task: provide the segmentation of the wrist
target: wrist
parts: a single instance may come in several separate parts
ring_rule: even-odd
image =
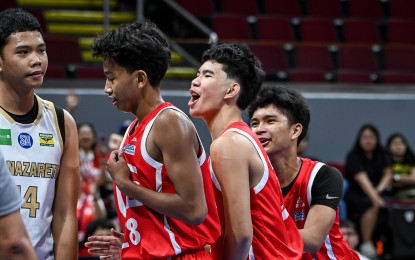
[[[401,175],[399,174],[394,174],[393,177],[393,181],[395,182],[399,182],[401,179]]]

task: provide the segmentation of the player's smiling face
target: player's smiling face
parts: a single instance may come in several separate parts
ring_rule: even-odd
[[[276,109],[273,105],[269,105],[263,108],[259,108],[254,112],[250,121],[250,125],[252,130],[257,136],[264,148],[268,155],[269,154],[277,153],[290,147],[292,141],[292,136],[293,130],[289,123],[288,118],[278,109]]]
[[[223,104],[225,95],[227,90],[233,81],[228,79],[226,73],[222,70],[223,65],[217,62],[211,61],[206,61],[200,68],[196,78],[192,82],[190,90],[191,97],[188,103],[190,114],[195,117],[201,117],[208,120],[216,114]]]

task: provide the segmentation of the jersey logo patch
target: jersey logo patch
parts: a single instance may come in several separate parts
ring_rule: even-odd
[[[135,153],[135,148],[137,148],[133,145],[129,144],[127,144],[123,149],[125,153],[132,155],[136,154]]]
[[[331,196],[328,194],[326,194],[326,199],[337,199],[340,197]]]
[[[22,132],[24,133],[19,134],[18,138],[18,142],[21,147],[27,149],[31,148],[33,144],[33,138],[29,135],[31,134],[26,133]]]
[[[52,134],[44,133],[39,133],[40,145],[41,146],[55,147],[54,146],[54,138]]]
[[[296,202],[296,206],[294,207],[298,208],[301,208],[305,206],[305,205],[301,198],[299,196]]]
[[[298,212],[294,212],[294,220],[297,221],[301,221],[305,220],[305,213],[304,211],[300,211]]]
[[[0,127],[0,145],[12,145],[11,133],[11,129],[1,129]]]

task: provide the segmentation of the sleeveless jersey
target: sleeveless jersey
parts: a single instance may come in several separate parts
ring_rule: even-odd
[[[219,223],[212,185],[209,173],[209,166],[205,151],[200,142],[202,150],[198,158],[203,178],[205,195],[208,209],[208,213],[203,223],[199,225],[191,225],[159,213],[144,205],[139,201],[124,195],[115,185],[114,189],[118,216],[125,235],[122,250],[122,259],[162,259],[203,249],[206,244],[211,244],[218,238],[220,230]],[[166,109],[172,109],[184,113],[170,103],[166,102],[159,105],[143,119],[131,134],[130,129],[137,123],[137,119],[132,122],[125,135],[121,146],[124,152],[124,157],[130,169],[132,179],[139,185],[158,192],[175,193],[175,188],[169,177],[164,165],[150,157],[146,149],[146,140],[158,115]]]
[[[284,202],[298,229],[303,229],[309,211],[312,198],[311,192],[314,180],[320,169],[324,164],[320,162],[314,161],[307,158],[300,158],[302,162],[301,168],[297,178],[287,194],[284,198]],[[303,259],[317,259],[321,260],[328,259],[360,259],[358,255],[351,249],[343,238],[342,232],[339,227],[339,212],[337,209],[335,220],[321,248],[316,254],[304,253]]]
[[[248,259],[300,259],[303,251],[303,243],[300,234],[285,208],[280,186],[274,170],[265,151],[255,135],[247,125],[243,122],[235,122],[228,126],[224,132],[233,131],[246,137],[255,147],[264,167],[264,171],[261,181],[254,187],[250,191],[250,203],[253,232],[253,238],[249,254]],[[223,232],[225,227],[223,203],[220,184],[211,168],[211,177],[215,187],[215,197],[217,202],[219,215]],[[212,246],[212,252],[215,259],[219,259],[220,251],[222,240],[218,239],[216,243]]]
[[[62,137],[60,132],[55,108],[53,103],[42,99],[36,96],[36,100],[39,108],[37,116],[33,123],[27,124],[22,124],[15,121],[0,107],[0,151],[4,156],[8,167],[18,188],[23,199],[23,203],[20,210],[24,222],[37,255],[39,259],[54,259],[53,240],[51,230],[52,214],[52,210],[55,194],[55,183],[58,176],[60,164],[63,148]]]

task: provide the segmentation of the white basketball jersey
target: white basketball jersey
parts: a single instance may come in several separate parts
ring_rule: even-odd
[[[36,96],[39,108],[37,116],[34,122],[29,124],[22,124],[15,121],[0,107],[0,151],[4,156],[7,165],[11,173],[21,195],[23,202],[20,211],[27,230],[39,259],[54,259],[53,246],[53,239],[51,231],[52,213],[55,191],[55,183],[58,176],[63,148],[62,138],[59,128],[55,109],[53,103],[42,99]]]

